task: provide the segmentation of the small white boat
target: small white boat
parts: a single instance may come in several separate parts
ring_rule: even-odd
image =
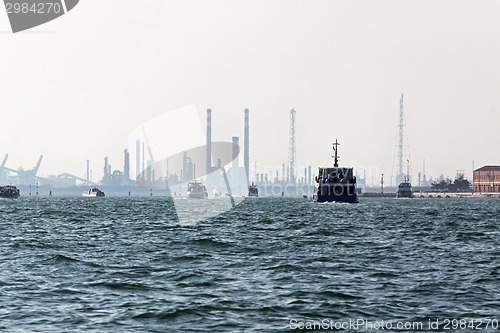
[[[221,192],[219,190],[217,186],[215,188],[214,186],[212,193],[214,197],[219,197],[221,196]]]
[[[105,197],[105,193],[97,188],[98,187],[95,187],[88,190],[89,191],[84,191],[82,194],[83,197]]]
[[[187,198],[202,199],[208,198],[208,193],[206,187],[199,181],[196,180],[188,182],[187,197]]]

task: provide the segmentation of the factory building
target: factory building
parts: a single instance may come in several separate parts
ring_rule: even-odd
[[[473,171],[473,184],[474,192],[479,193],[500,193],[500,166],[484,166],[480,168]]]

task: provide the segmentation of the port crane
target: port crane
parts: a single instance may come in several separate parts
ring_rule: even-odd
[[[0,167],[0,171],[4,170],[13,173],[17,174],[18,184],[24,185],[35,184],[38,180],[42,180],[42,177],[37,176],[38,171],[41,165],[43,159],[43,155],[40,156],[36,165],[33,169],[27,170],[20,168],[16,170],[5,166],[7,162],[9,156],[10,155],[6,154],[2,163]]]

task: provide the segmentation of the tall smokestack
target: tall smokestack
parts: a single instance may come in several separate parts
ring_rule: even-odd
[[[140,179],[139,178],[140,170],[140,151],[141,153],[140,145],[140,141],[141,140],[137,139],[136,144],[136,180]]]
[[[86,162],[86,185],[89,185],[90,183],[90,162],[88,159]]]
[[[232,153],[232,168],[239,168],[239,160],[238,156],[239,154],[239,137],[232,137],[232,142],[233,146]]]
[[[182,169],[181,178],[183,180],[189,180],[187,174],[188,174],[187,170],[188,166],[188,159],[187,152],[184,152],[183,155],[183,165]]]
[[[127,149],[125,149],[124,152],[124,176],[125,180],[129,180],[130,178],[130,158],[129,153]]]
[[[231,170],[233,186],[237,183],[237,179],[239,172],[239,137],[232,137],[232,142],[233,146],[232,153],[232,170]]]
[[[249,182],[249,130],[249,109],[245,109],[244,112],[245,117],[244,136],[244,164],[247,182]]]
[[[104,160],[103,177],[103,183],[106,184],[108,180],[109,172],[109,168],[108,157],[106,156]]]
[[[212,111],[211,109],[207,109],[207,131],[206,136],[207,134],[206,141],[206,173],[209,174],[211,170],[212,164],[212,154],[211,145],[212,141],[211,137],[212,125],[212,117],[211,115]]]

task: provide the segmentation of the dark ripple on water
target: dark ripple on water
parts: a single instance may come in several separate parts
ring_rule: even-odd
[[[178,223],[172,202],[162,198],[106,198],[102,200],[83,200],[79,198],[24,198],[14,201],[0,201],[2,224],[0,231],[0,331],[59,332],[70,331],[101,332],[251,332],[290,331],[290,319],[305,321],[328,319],[343,321],[365,318],[369,320],[422,321],[449,318],[500,318],[500,264],[499,205],[497,200],[453,199],[386,200],[380,199],[364,200],[358,205],[327,204],[320,205],[297,199],[265,199],[247,200],[229,212],[206,221],[186,226]]]

